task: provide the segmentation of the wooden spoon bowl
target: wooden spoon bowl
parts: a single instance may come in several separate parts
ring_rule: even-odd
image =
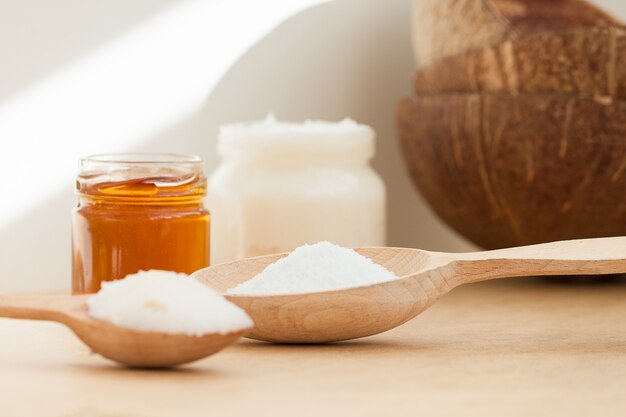
[[[380,333],[398,326],[423,311],[437,298],[434,293],[421,297],[420,280],[399,280],[388,283],[355,288],[349,290],[329,291],[312,293],[268,296],[224,295],[247,312],[255,322],[254,329],[246,336],[254,339],[284,343],[319,343],[353,339]],[[196,272],[193,277],[222,293],[262,271],[267,266],[288,254],[264,256],[210,267]],[[375,248],[356,249],[361,254],[383,265],[398,276],[405,276],[417,271],[425,269],[432,258],[428,252],[412,249]],[[429,284],[428,291],[445,292],[447,284],[439,280],[436,285],[443,286],[441,290]]]
[[[123,328],[95,319],[88,315],[85,303],[88,296],[50,295],[33,296],[13,295],[7,296],[0,296],[0,317],[57,321],[67,326],[94,352],[119,363],[134,367],[159,368],[175,366],[194,361],[212,355],[233,343],[250,329],[245,329],[225,334],[208,334],[200,336],[193,336],[185,334],[172,334]]]
[[[476,253],[454,254],[399,248],[367,248],[355,249],[361,254],[386,267],[400,277],[396,280],[365,286],[332,291],[281,295],[225,295],[227,299],[244,309],[254,319],[255,327],[246,337],[273,342],[290,343],[320,343],[353,339],[380,333],[398,326],[422,312],[444,294],[461,284],[505,277],[533,275],[577,275],[626,273],[626,237],[570,241]],[[287,255],[281,254],[248,259],[218,265],[195,272],[192,276],[222,293],[262,271],[266,266]]]

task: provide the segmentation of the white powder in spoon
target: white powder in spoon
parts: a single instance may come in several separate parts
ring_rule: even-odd
[[[155,331],[167,333],[181,333],[197,336],[213,333],[223,334],[251,327],[253,323],[249,316],[241,309],[205,285],[186,275],[169,271],[151,270],[129,275],[123,279],[109,282],[103,282],[101,291],[87,299],[88,315],[121,327],[149,331]]]
[[[287,256],[268,266],[260,273],[226,292],[231,295],[272,295],[327,291],[368,285],[397,279],[397,276],[382,266],[375,263],[370,259],[359,254],[353,250],[324,241],[311,245],[305,245],[296,249]]]

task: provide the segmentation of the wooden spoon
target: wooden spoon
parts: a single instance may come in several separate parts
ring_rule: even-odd
[[[134,367],[143,367],[158,368],[175,366],[197,360],[211,355],[233,343],[251,329],[245,329],[225,334],[208,334],[201,336],[195,336],[136,330],[119,327],[93,318],[87,314],[86,299],[90,296],[50,295],[33,296],[17,295],[2,295],[0,299],[0,317],[56,321],[68,326],[92,351],[114,361]]]
[[[247,337],[266,341],[288,343],[315,343],[347,340],[377,334],[401,325],[426,309],[441,296],[459,285],[504,277],[525,276],[608,274],[626,273],[626,237],[566,241],[491,251],[453,254],[401,248],[356,248],[359,253],[386,267],[397,275],[399,279],[377,284],[340,290],[310,293],[262,296],[226,295],[227,299],[244,309],[254,319],[255,327]],[[282,254],[254,258],[213,266],[196,272],[192,276],[221,292],[251,278],[270,264],[288,254]]]

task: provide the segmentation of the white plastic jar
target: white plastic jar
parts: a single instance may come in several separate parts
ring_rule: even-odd
[[[368,163],[374,154],[375,135],[371,127],[347,119],[339,123],[308,121],[299,124],[278,122],[271,115],[263,121],[247,124],[227,125],[220,129],[217,146],[222,162],[209,179],[207,204],[212,217],[211,244],[211,263],[215,264],[242,258],[289,251],[303,244],[327,240],[346,247],[363,246],[384,246],[386,230],[384,183]]]

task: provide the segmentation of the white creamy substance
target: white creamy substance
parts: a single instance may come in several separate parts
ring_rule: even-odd
[[[287,256],[268,266],[260,273],[252,278],[227,291],[230,295],[275,295],[336,290],[373,284],[397,279],[396,275],[382,266],[350,249],[341,247],[328,242],[320,242],[313,245],[305,245],[298,248]]]
[[[101,290],[87,300],[88,314],[93,317],[121,327],[149,331],[155,331],[167,333],[181,333],[198,336],[213,333],[224,334],[250,327],[254,324],[249,316],[241,309],[205,285],[186,275],[168,271],[150,270],[132,274],[121,280],[103,282]]]
[[[211,214],[211,262],[215,264],[248,257],[291,251],[305,243],[328,240],[347,247],[385,245],[385,188],[383,182],[368,163],[374,154],[375,134],[371,127],[346,119],[340,122],[308,121],[301,123],[278,122],[271,115],[266,120],[254,123],[223,126],[220,130],[217,149],[223,161],[209,179],[207,206]]]

